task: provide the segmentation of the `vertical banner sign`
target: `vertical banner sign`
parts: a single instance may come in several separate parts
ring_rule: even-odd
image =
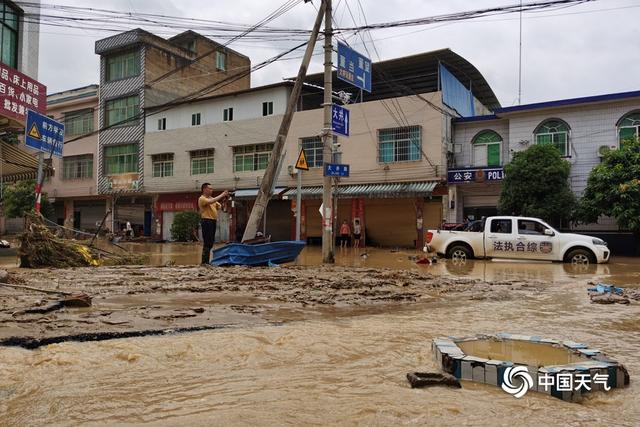
[[[333,132],[340,134],[347,137],[349,136],[349,110],[343,107],[334,104],[332,107],[332,128]]]

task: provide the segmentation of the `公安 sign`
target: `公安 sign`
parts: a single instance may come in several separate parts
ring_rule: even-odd
[[[447,180],[449,184],[470,183],[495,182],[501,182],[504,178],[504,170],[501,168],[485,168],[459,169],[449,170]]]

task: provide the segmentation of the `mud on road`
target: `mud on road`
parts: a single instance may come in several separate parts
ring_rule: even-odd
[[[59,296],[20,289],[0,287],[0,341],[5,344],[11,336],[38,340],[82,334],[83,339],[97,339],[90,334],[100,334],[105,337],[130,336],[167,331],[229,327],[307,319],[324,315],[354,315],[360,310],[385,310],[415,303],[435,302],[450,298],[507,300],[541,292],[548,284],[538,281],[509,281],[489,282],[476,279],[433,275],[423,272],[369,268],[284,266],[277,268],[231,267],[227,268],[118,266],[114,267],[27,270],[15,269],[10,274],[10,283],[44,289],[87,294],[92,297],[92,306],[87,308],[65,307],[45,313],[34,313],[34,308],[49,306],[59,300]]]

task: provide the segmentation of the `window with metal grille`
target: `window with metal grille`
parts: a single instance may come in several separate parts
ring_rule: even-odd
[[[214,149],[207,149],[203,150],[196,150],[190,152],[191,160],[191,175],[210,174],[214,172]]]
[[[173,176],[174,157],[174,153],[163,153],[165,154],[152,155],[153,177],[169,177]]]
[[[263,102],[262,106],[263,110],[263,116],[273,115],[273,102]]]
[[[137,95],[127,97],[111,100],[106,102],[106,121],[105,125],[109,126],[116,125],[134,125],[139,114],[139,96]]]
[[[65,135],[70,137],[84,135],[93,132],[94,116],[94,109],[85,109],[82,110],[67,112],[64,115]]]
[[[92,178],[93,166],[93,154],[86,154],[88,155],[69,156],[63,158],[63,180],[77,179]]]
[[[226,69],[226,54],[223,52],[217,51],[216,54],[216,67],[218,70],[225,71]]]
[[[137,143],[105,147],[104,151],[105,161],[105,175],[111,175],[138,172],[138,144]]]
[[[477,134],[472,141],[473,147],[473,166],[501,166],[501,154],[502,138],[494,131],[488,129]]]
[[[421,159],[421,126],[411,126],[407,127],[403,127],[387,129],[382,129],[378,131],[378,159],[379,163],[388,163],[406,161],[416,161]]]
[[[192,114],[192,126],[197,126],[201,125],[201,113],[196,113]]]
[[[555,119],[551,119],[540,124],[536,129],[534,133],[536,144],[546,145],[550,144],[556,147],[560,152],[561,156],[565,157],[569,156],[568,152],[568,148],[569,126],[563,121]]]
[[[266,168],[269,161],[274,144],[272,142],[267,144],[259,144],[233,147],[234,159],[234,172],[240,172],[262,170]]]
[[[160,118],[162,119],[158,119],[158,130],[166,130],[166,118]]]
[[[18,56],[18,27],[19,11],[4,0],[0,6],[0,20],[1,24],[0,33],[0,61],[14,68],[17,68]]]
[[[323,144],[322,137],[318,136],[310,137],[301,138],[301,146],[304,150],[308,166],[311,167],[323,167]],[[333,135],[333,143],[336,144],[337,142],[337,136]]]
[[[223,121],[225,122],[229,121],[233,121],[233,108],[229,107],[231,108],[225,108],[223,111]]]
[[[621,149],[627,141],[632,140],[640,137],[640,112],[635,112],[637,113],[628,114],[620,123],[618,131],[619,139],[619,145]]]
[[[136,50],[108,57],[106,61],[106,79],[108,82],[135,76],[140,75],[140,56],[139,51]]]

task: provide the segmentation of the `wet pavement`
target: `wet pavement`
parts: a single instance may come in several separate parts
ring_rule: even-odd
[[[198,245],[143,245],[153,265],[177,264],[170,268],[131,267],[118,283],[112,276],[116,270],[94,269],[16,271],[27,283],[80,289],[83,278],[92,277],[98,311],[86,310],[85,328],[107,319],[115,329],[125,327],[117,321],[130,321],[125,312],[133,307],[157,307],[146,314],[170,315],[164,319],[145,319],[170,325],[206,317],[206,322],[226,322],[227,327],[213,331],[79,343],[65,342],[28,350],[17,347],[0,348],[0,425],[112,425],[116,424],[271,425],[617,425],[632,426],[640,424],[640,387],[635,379],[640,371],[640,302],[634,301],[628,306],[591,304],[586,292],[589,282],[600,281],[630,288],[640,288],[640,259],[622,258],[581,271],[562,264],[477,261],[458,266],[443,260],[428,266],[414,263],[420,252],[365,249],[337,251],[337,268],[304,268],[319,262],[320,248],[306,248],[296,266],[257,270],[257,280],[242,270],[177,266],[199,259]],[[582,404],[572,404],[533,392],[518,400],[496,387],[463,382],[463,389],[411,389],[404,376],[411,371],[438,371],[431,352],[431,339],[439,335],[461,336],[508,332],[584,342],[624,363],[632,377],[630,388],[588,396]],[[60,320],[63,329],[71,320],[63,315]],[[179,312],[192,316],[170,318]],[[393,295],[412,296],[397,301]],[[206,309],[194,316],[193,308]]]

